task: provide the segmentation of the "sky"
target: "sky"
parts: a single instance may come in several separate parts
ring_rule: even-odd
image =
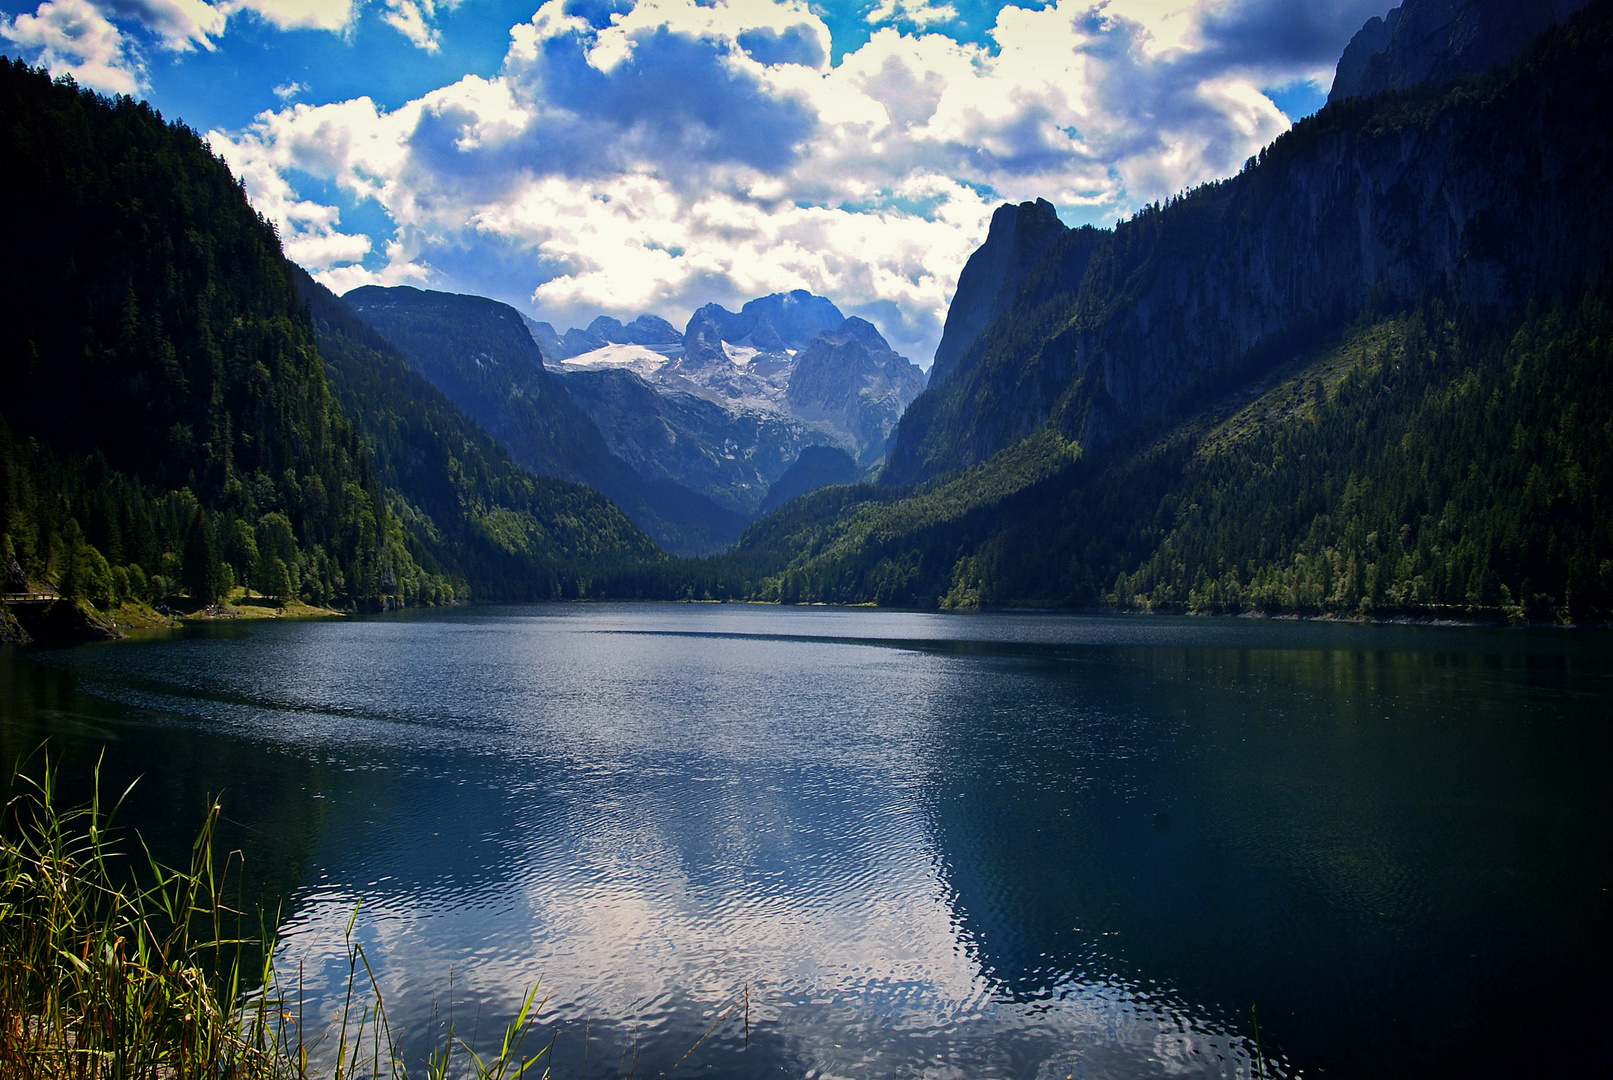
[[[496,297],[563,330],[601,315],[659,314],[681,328],[695,308],[804,287],[875,323],[898,351],[928,368],[961,269],[1001,202],[1048,198],[1068,225],[1107,224],[1188,187],[1235,173],[1249,156],[1323,103],[1342,47],[1388,0],[696,0],[0,0],[0,51],[109,93],[134,95],[199,132],[243,181],[254,206],[277,225],[288,255],[339,294],[362,284],[406,284]]]

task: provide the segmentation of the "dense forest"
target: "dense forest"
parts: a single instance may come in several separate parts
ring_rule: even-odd
[[[7,591],[44,588],[105,611],[130,601],[196,609],[250,589],[271,599],[347,607],[485,599],[575,596],[588,591],[592,565],[659,558],[649,540],[593,491],[524,474],[455,408],[406,370],[394,352],[284,260],[274,228],[251,209],[238,182],[193,131],[126,97],[110,100],[16,62],[0,65],[0,141],[8,163],[0,187],[16,211],[0,223],[0,257],[19,269],[0,296],[0,344],[5,392],[0,397],[0,570]]]
[[[330,387],[344,413],[354,417],[405,532],[424,562],[455,568],[476,599],[502,601],[572,598],[594,594],[599,577],[642,562],[653,564],[663,558],[648,537],[599,494],[579,484],[530,473],[513,463],[505,450],[451,401],[411,368],[397,348],[362,321],[347,305],[297,267],[292,271],[309,309]]]
[[[1,184],[20,212],[0,223],[0,249],[20,273],[0,299],[0,572],[8,589],[41,584],[103,609],[131,600],[196,607],[251,590],[335,606],[588,597],[852,603],[935,608],[1032,607],[1580,622],[1613,620],[1613,299],[1599,211],[1556,206],[1562,191],[1581,188],[1606,146],[1583,151],[1514,198],[1514,176],[1579,129],[1584,117],[1553,121],[1541,102],[1605,97],[1613,56],[1613,5],[1599,3],[1491,76],[1333,104],[1253,160],[1241,175],[1144,211],[1115,230],[1076,229],[1052,244],[1005,311],[902,422],[897,467],[881,482],[810,490],[749,527],[729,553],[700,559],[670,559],[595,490],[528,472],[516,447],[559,438],[544,461],[583,453],[560,428],[490,434],[420,374],[442,352],[432,311],[383,311],[409,345],[398,349],[375,322],[285,262],[274,232],[193,132],[128,99],[108,100],[15,63],[0,68]],[[1440,146],[1474,128],[1521,145],[1487,180],[1466,157],[1464,186],[1502,200],[1461,228],[1458,261],[1437,273],[1412,260],[1337,304],[1301,304],[1241,351],[1217,338],[1214,363],[1190,364],[1183,323],[1157,365],[1079,364],[1149,304],[1161,280],[1196,288],[1180,268],[1218,245],[1228,221],[1259,233],[1303,178],[1329,174],[1350,146],[1416,145],[1416,176],[1437,188]],[[464,396],[503,400],[533,366],[518,324],[496,380]],[[1411,190],[1393,196],[1373,242],[1408,243],[1423,212]],[[1525,255],[1519,220],[1552,238],[1588,212],[1597,224]],[[1326,191],[1314,190],[1321,222],[1343,222]]]
[[[11,212],[0,225],[0,258],[20,269],[0,296],[0,353],[7,359],[0,436],[0,538],[24,575],[101,605],[124,598],[211,604],[244,581],[268,595],[343,604],[436,598],[450,593],[450,582],[418,565],[406,546],[358,435],[331,402],[314,342],[272,227],[250,209],[238,184],[192,131],[125,97],[111,101],[15,62],[0,67],[0,138],[8,163],[0,183]]]
[[[1507,328],[1431,300],[1410,311],[1365,318],[1327,346],[1311,347],[1248,390],[1226,394],[1190,420],[1087,454],[1048,427],[977,465],[912,489],[869,485],[820,488],[751,527],[732,555],[641,572],[638,589],[701,596],[925,607],[1064,607],[1228,613],[1441,617],[1545,621],[1604,621],[1613,615],[1613,328],[1613,292],[1603,283],[1574,303],[1535,310]]]
[[[1112,229],[1076,228],[1057,238],[1021,284],[1006,311],[979,334],[903,416],[884,477],[894,484],[922,481],[973,464],[1047,423],[1090,451],[1167,417],[1184,417],[1203,407],[1214,390],[1245,382],[1300,342],[1334,334],[1385,302],[1409,310],[1433,295],[1510,323],[1536,298],[1572,302],[1613,252],[1613,153],[1604,118],[1613,110],[1613,4],[1597,2],[1534,42],[1507,68],[1453,84],[1431,82],[1366,98],[1348,98],[1298,122],[1233,175],[1148,206]]]

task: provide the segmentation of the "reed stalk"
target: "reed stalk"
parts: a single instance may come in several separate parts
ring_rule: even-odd
[[[272,930],[248,937],[244,913],[227,902],[228,881],[240,868],[233,855],[217,864],[213,848],[221,805],[211,798],[185,867],[164,866],[142,842],[136,857],[119,848],[113,822],[128,790],[108,807],[101,800],[99,762],[89,805],[65,808],[57,800],[58,773],[47,758],[37,779],[16,771],[0,825],[0,1078],[7,1080],[256,1080],[409,1080],[387,1022],[384,999],[366,956],[347,925],[348,982],[343,1010],[330,1029],[307,1039],[301,1027],[301,990],[287,995],[276,977]],[[424,1065],[425,1080],[513,1080],[547,1067],[548,1045],[527,1056],[523,1049],[542,1007],[534,985],[494,1053],[480,1057],[448,1027]],[[334,1037],[326,1072],[311,1071],[308,1047]]]

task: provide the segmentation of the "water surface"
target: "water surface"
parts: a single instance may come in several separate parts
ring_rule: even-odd
[[[113,779],[142,775],[125,822],[177,851],[210,793],[223,792],[230,845],[244,850],[251,887],[282,912],[282,970],[300,969],[310,1030],[328,1015],[347,970],[341,935],[352,913],[406,1052],[418,1058],[450,1013],[460,1033],[485,1042],[541,978],[557,1075],[625,1076],[637,1047],[636,1075],[1029,1077],[1252,1076],[1256,1005],[1265,1075],[1603,1075],[1609,1059],[1613,916],[1613,637],[1605,632],[1404,627],[1171,618],[920,614],[727,606],[575,605],[411,613],[327,622],[241,624],[113,645],[0,657],[0,748],[10,761],[45,738],[79,770],[104,746]],[[748,991],[749,1034],[741,1007],[683,1056]]]

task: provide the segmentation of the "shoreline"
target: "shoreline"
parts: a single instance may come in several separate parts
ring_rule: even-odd
[[[107,613],[82,604],[58,599],[36,614],[19,617],[13,605],[0,604],[0,648],[50,649],[144,637],[153,632],[239,621],[290,620],[302,621],[345,617],[367,612],[342,610],[295,601],[280,607],[261,597],[243,597],[185,612],[139,603],[126,603]],[[1239,619],[1411,627],[1591,630],[1613,628],[1613,623],[1582,623],[1404,614],[1380,616],[1350,616],[1331,613],[1170,611],[1093,607],[1070,608],[1017,606],[992,606],[917,608],[879,608],[867,603],[806,602],[786,605],[776,601],[745,599],[652,599],[584,598],[536,602],[558,604],[640,603],[674,605],[737,605],[785,608],[831,608],[850,611],[879,611],[949,615],[1065,615]],[[504,606],[502,602],[464,603],[424,606],[483,607]]]

